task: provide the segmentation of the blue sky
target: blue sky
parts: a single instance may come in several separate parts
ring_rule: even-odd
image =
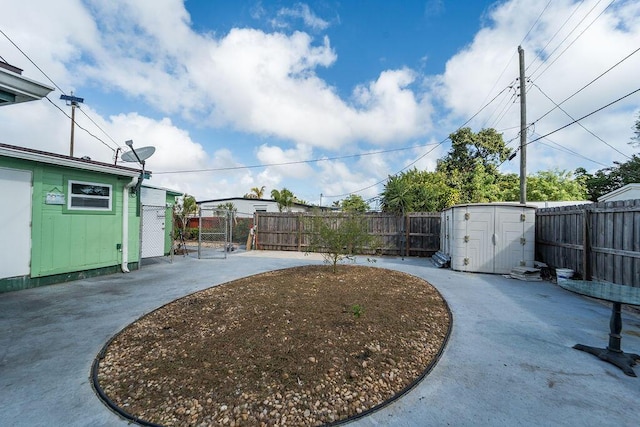
[[[370,200],[382,191],[385,178],[408,167],[431,170],[450,147],[445,138],[466,122],[476,132],[486,126],[498,129],[514,150],[518,144],[517,45],[525,48],[529,129],[528,171],[585,168],[592,171],[623,161],[639,150],[628,144],[640,106],[640,94],[632,94],[575,125],[539,138],[639,88],[640,6],[637,1],[560,0],[450,1],[311,1],[307,2],[172,0],[154,1],[96,0],[55,2],[32,0],[5,4],[0,22],[0,57],[24,70],[24,76],[50,84],[49,77],[62,91],[86,98],[76,122],[103,141],[77,128],[75,155],[112,163],[115,149],[131,138],[137,147],[153,145],[157,150],[146,166],[154,172],[151,184],[193,194],[198,199],[238,197],[263,184],[268,192],[285,187],[307,202],[329,204],[353,192]],[[0,142],[68,154],[70,121],[56,106],[69,113],[57,89],[45,100],[0,109]],[[518,157],[502,166],[502,172],[518,172]],[[570,97],[559,110],[553,106]]]

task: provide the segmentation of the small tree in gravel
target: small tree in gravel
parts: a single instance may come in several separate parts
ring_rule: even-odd
[[[358,213],[321,215],[317,213],[311,217],[310,223],[311,233],[310,238],[309,251],[321,253],[326,263],[332,265],[332,271],[336,272],[337,263],[345,259],[353,259],[354,255],[361,254],[367,250],[375,250],[380,247],[378,239],[369,233],[368,224],[364,215]]]

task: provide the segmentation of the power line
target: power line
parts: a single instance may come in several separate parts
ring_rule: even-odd
[[[584,125],[579,122],[576,123],[590,134],[609,147],[620,154],[630,159],[632,159],[628,155],[622,152],[607,142],[590,130],[585,127]],[[532,82],[530,82],[533,86],[537,88],[544,96],[558,108],[570,118],[573,120],[576,120],[572,116],[552,99],[536,84]]]
[[[505,97],[498,103],[493,111],[483,123],[482,127],[485,128],[492,119],[498,110],[501,110],[497,117],[500,117],[504,111],[509,105],[514,97],[514,93],[512,93],[510,97]],[[515,84],[516,80],[515,80],[509,84],[509,89],[513,89]],[[504,103],[504,106],[501,105]]]
[[[57,85],[55,81],[51,78],[29,57],[2,29],[0,29],[0,33],[37,69],[64,95],[66,95],[65,91],[61,87]],[[115,142],[112,137],[105,132],[87,113],[81,110],[82,113],[112,141],[113,141],[117,148],[120,146]],[[81,127],[78,123],[74,121],[75,125],[76,125],[83,130],[106,146],[111,150],[115,152],[116,150],[92,133],[85,128]],[[48,101],[64,114],[71,120],[72,120],[70,116],[55,104],[47,97],[46,97]]]
[[[523,41],[519,44],[521,45],[528,37],[531,32],[540,20],[543,15],[553,0],[549,0],[528,31],[522,40]]]
[[[88,119],[105,135],[119,148],[123,147],[115,141],[111,136],[94,121],[84,110],[80,109],[81,113]]]
[[[543,138],[555,145],[555,147],[542,141],[539,141],[539,145],[540,144],[547,146],[550,148],[565,152],[584,159],[591,162],[602,166],[607,167],[608,165],[592,159],[583,155],[564,146],[548,138]]]
[[[373,184],[355,191],[347,193],[336,195],[323,195],[323,197],[328,198],[336,198],[348,196],[352,194],[356,194],[374,187],[378,185],[383,183],[388,180],[390,176],[394,176],[401,173],[410,167],[414,165],[420,160],[425,157],[446,141],[450,137],[447,137],[438,143],[430,150],[413,161],[404,167],[399,171]]]
[[[104,141],[76,122],[75,121],[75,125],[79,128],[83,130],[92,137],[99,141],[100,142],[112,151],[116,152],[115,151],[115,150]],[[71,116],[70,116],[63,110],[57,105],[47,96],[44,98],[46,99],[56,108],[64,114],[67,118],[71,119]]]
[[[28,56],[5,32],[0,29],[0,33],[24,56],[34,66],[57,88],[61,93],[65,94],[65,93],[47,74]]]
[[[390,175],[386,178],[372,185],[362,188],[358,190],[343,194],[339,195],[333,195],[325,196],[323,197],[332,198],[342,197],[346,196],[364,191],[383,183],[388,180],[390,176],[394,176],[399,174],[415,164],[449,139],[449,137],[446,137],[438,143],[430,150],[392,175]],[[510,86],[506,86],[490,101],[482,107],[464,123],[458,127],[454,133],[460,130],[470,122],[478,115],[487,107],[492,103],[506,90],[510,88]]]
[[[560,106],[598,80],[615,68],[628,59],[633,55],[640,51],[640,47],[639,47],[622,59],[602,73],[581,88],[565,99],[561,102],[555,107],[548,111],[539,118],[532,123],[535,123],[541,120]]]
[[[635,90],[607,104],[579,118],[574,120],[571,122],[557,129],[539,137],[531,141],[527,142],[527,146],[528,145],[539,140],[557,132],[566,128],[594,114],[632,95],[638,92],[640,92],[640,88]]]
[[[581,0],[579,4],[575,7],[567,19],[564,20],[564,22],[547,42],[544,47],[539,52],[544,52],[549,45],[555,38],[559,33],[568,23],[584,2],[584,0]],[[526,71],[535,64],[536,61],[539,60],[539,56],[535,56],[534,60],[526,67],[525,71]],[[547,60],[543,60],[541,66]],[[551,53],[548,57],[546,58],[550,57]]]
[[[529,141],[526,145],[528,145],[546,138],[550,141],[547,137],[576,123],[626,98],[638,92],[640,92],[640,88],[635,90],[605,105],[569,123],[546,134],[540,136],[533,140]],[[506,143],[505,145],[509,145],[509,144],[520,136],[516,136]],[[526,128],[528,129],[535,125],[535,123],[533,123]],[[497,165],[499,167],[506,162],[506,160]],[[600,163],[591,159],[585,158],[595,163]],[[513,155],[518,152],[519,148],[514,151]],[[573,152],[571,152],[582,157],[585,157]],[[514,157],[511,157],[507,160],[510,160]]]
[[[409,147],[404,147],[395,149],[383,150],[357,154],[331,157],[293,161],[285,162],[243,166],[237,166],[218,168],[197,169],[191,170],[168,171],[158,172],[154,172],[154,175],[163,174],[188,173],[210,172],[236,170],[262,168],[276,166],[283,166],[296,164],[313,163],[337,160],[367,156],[409,150],[427,146],[435,144],[433,143],[429,143],[427,144],[417,145]]]
[[[580,32],[576,38],[567,45],[545,69],[541,71],[538,77],[544,74],[565,52],[587,31],[604,13],[616,0],[612,0],[598,15],[594,20],[589,23],[585,29]],[[598,1],[585,17],[576,25],[572,31],[558,46],[549,56],[550,58],[553,54],[568,37],[582,22],[601,1]],[[537,71],[544,63],[544,62],[531,73],[530,77],[532,77]]]
[[[517,51],[515,51],[506,63],[502,71],[489,91],[482,102],[483,104],[487,99],[492,92],[496,87],[504,74],[507,70]],[[519,44],[522,45],[541,18],[544,13],[551,3],[552,0],[549,0],[545,7],[531,26]]]

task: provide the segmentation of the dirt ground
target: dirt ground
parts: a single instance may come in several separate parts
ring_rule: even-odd
[[[436,290],[424,280],[403,273],[372,267],[341,265],[334,274],[329,266],[307,266],[275,271],[238,280],[187,296],[150,313],[129,326],[110,343],[99,365],[98,383],[108,397],[126,412],[147,421],[168,426],[231,425],[236,426],[279,425],[321,425],[359,414],[393,397],[419,377],[435,358],[444,344],[451,320],[446,304]]]

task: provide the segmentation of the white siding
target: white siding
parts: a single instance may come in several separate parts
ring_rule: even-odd
[[[5,250],[2,255],[3,259],[0,263],[0,278],[23,276],[30,275],[31,229],[32,207],[31,203],[32,197],[32,176],[31,171],[12,169],[0,168],[0,187],[3,191],[0,208],[0,224],[2,224],[3,233],[2,240],[5,244]]]

